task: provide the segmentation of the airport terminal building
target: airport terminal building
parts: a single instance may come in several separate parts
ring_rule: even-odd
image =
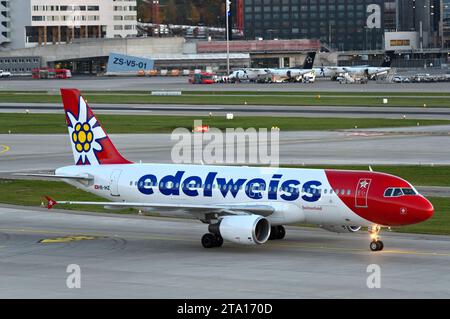
[[[448,40],[450,26],[449,13],[450,0],[303,0],[246,0],[244,7],[244,34],[247,39],[296,39],[301,38],[318,39],[332,50],[344,51],[355,50],[375,50],[384,48],[384,31],[412,31],[420,33],[422,48],[440,47],[450,43],[443,40],[444,31]]]
[[[281,39],[302,38],[317,39],[326,44],[332,49],[343,50],[356,50],[379,49],[382,45],[382,39],[384,12],[384,1],[378,0],[324,0],[320,1],[298,0],[246,0],[244,10],[245,35],[248,40],[260,37],[266,39],[272,39],[277,38]]]
[[[137,36],[136,26],[137,22],[136,0],[62,0],[58,1],[48,0],[1,0],[0,5],[0,50],[18,49],[40,45],[68,43],[87,38],[124,38]]]

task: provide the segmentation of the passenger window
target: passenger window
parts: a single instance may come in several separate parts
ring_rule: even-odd
[[[351,195],[351,190],[349,188],[347,191],[347,195]]]
[[[344,195],[345,194],[345,190],[343,188],[341,191],[341,195]]]
[[[392,188],[388,188],[385,192],[384,195],[386,197],[391,197],[392,195],[393,190]]]

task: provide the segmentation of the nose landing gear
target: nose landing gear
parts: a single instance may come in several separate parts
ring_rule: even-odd
[[[371,251],[379,251],[383,250],[384,246],[384,243],[380,240],[379,235],[381,228],[381,227],[377,225],[378,226],[373,226],[368,229],[370,236],[372,240],[369,246]]]

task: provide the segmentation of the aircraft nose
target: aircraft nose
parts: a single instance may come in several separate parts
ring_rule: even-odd
[[[424,198],[423,197],[419,207],[419,214],[420,214],[419,218],[423,221],[427,220],[433,216],[434,212],[434,208],[432,204],[428,199]]]

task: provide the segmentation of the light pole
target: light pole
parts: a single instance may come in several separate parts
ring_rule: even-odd
[[[231,0],[226,0],[226,42],[227,60],[227,75],[231,74],[230,73],[230,69],[229,52],[229,17],[231,13]]]

